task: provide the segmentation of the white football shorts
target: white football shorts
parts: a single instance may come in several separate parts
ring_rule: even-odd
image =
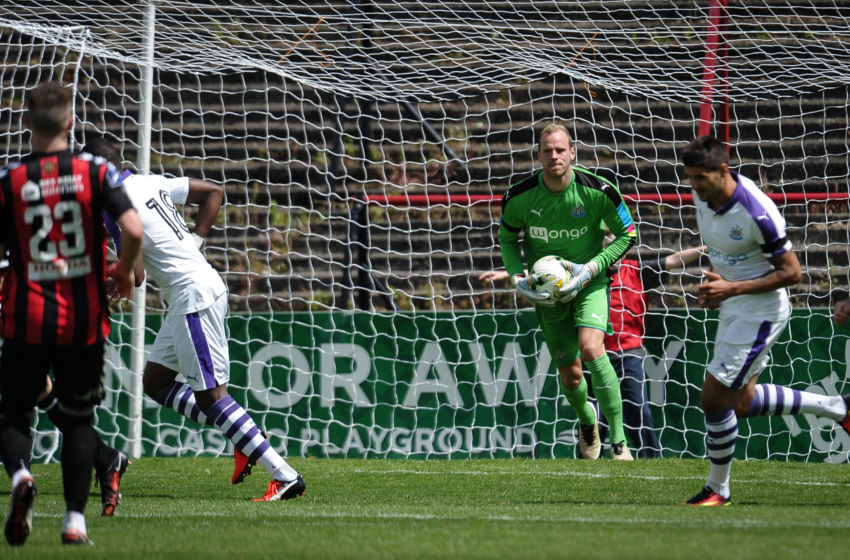
[[[721,312],[715,342],[713,357],[706,370],[725,386],[735,389],[743,387],[752,377],[759,374],[768,364],[770,350],[789,322],[790,313],[776,313],[770,318],[753,316],[737,315],[729,313],[725,314]]]
[[[148,357],[148,361],[160,364],[180,373],[194,391],[210,390],[229,381],[229,353],[227,337],[225,329],[225,316],[227,312],[227,293],[218,297],[212,305],[202,310],[190,313],[168,313],[164,319]]]

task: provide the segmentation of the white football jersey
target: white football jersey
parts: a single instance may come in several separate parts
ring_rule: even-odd
[[[197,247],[180,209],[176,205],[184,205],[189,191],[189,178],[172,178],[156,175],[143,175],[131,174],[124,179],[125,189],[139,215],[144,231],[142,254],[146,271],[161,290],[171,312],[189,313],[209,307],[226,289],[221,278]]]
[[[730,200],[721,208],[713,209],[693,192],[694,203],[697,209],[698,225],[703,242],[707,246],[710,259],[715,272],[725,279],[731,281],[747,280],[763,276],[775,269],[768,259],[791,250],[792,245],[786,236],[784,219],[771,199],[757,187],[752,180],[732,172],[737,181],[737,187]],[[787,289],[782,288],[771,292],[760,294],[746,294],[729,298],[722,303],[723,308],[733,308],[742,313],[769,311],[788,307]]]

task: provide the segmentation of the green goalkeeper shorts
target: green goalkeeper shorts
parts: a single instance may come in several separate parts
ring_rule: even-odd
[[[609,301],[607,284],[590,284],[575,297],[572,301],[549,307],[539,305],[535,306],[537,318],[546,343],[556,367],[566,366],[574,362],[580,355],[578,343],[578,327],[585,327],[599,329],[611,335],[612,328],[609,322]]]

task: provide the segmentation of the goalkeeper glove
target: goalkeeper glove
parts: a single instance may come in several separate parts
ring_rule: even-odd
[[[536,304],[547,306],[552,306],[556,302],[547,294],[539,292],[531,288],[530,283],[530,278],[517,273],[511,277],[512,282],[517,292],[531,301]]]
[[[584,264],[572,263],[568,261],[564,261],[565,267],[570,267],[572,277],[568,283],[560,290],[556,300],[562,303],[568,302],[575,298],[581,290],[585,288],[590,281],[598,274],[599,269],[598,264],[594,261]]]

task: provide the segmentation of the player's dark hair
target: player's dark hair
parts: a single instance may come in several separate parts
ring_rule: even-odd
[[[70,89],[57,81],[44,82],[33,88],[27,94],[27,114],[30,126],[33,131],[46,136],[57,136],[65,131],[66,124],[71,113],[72,99],[72,94]]]
[[[120,169],[121,166],[121,158],[117,149],[108,139],[101,137],[86,143],[83,151],[87,152],[93,155],[102,157]]]
[[[682,153],[682,158],[683,164],[687,167],[702,167],[708,170],[714,171],[719,169],[720,165],[729,163],[729,159],[727,150],[725,146],[721,141],[714,137],[709,135],[702,135],[691,141]]]

